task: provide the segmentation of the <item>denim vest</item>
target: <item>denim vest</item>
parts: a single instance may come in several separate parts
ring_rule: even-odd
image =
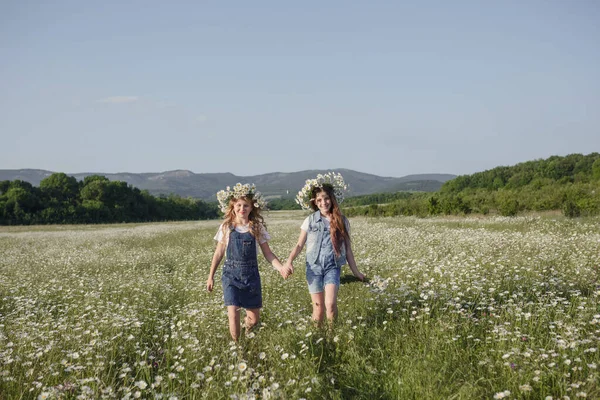
[[[306,259],[307,263],[314,265],[318,259],[323,240],[324,228],[324,224],[320,212],[318,210],[309,216],[309,223],[307,235],[306,250]],[[336,264],[339,268],[346,263],[346,253],[343,241],[340,251],[340,255],[336,259]],[[345,217],[343,217],[345,224],[346,220]]]

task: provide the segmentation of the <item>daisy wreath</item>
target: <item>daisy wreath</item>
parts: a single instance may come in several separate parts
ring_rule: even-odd
[[[303,210],[311,211],[311,198],[312,190],[316,187],[323,188],[321,187],[328,186],[333,188],[334,194],[337,200],[338,204],[343,202],[345,194],[348,190],[348,186],[345,182],[341,174],[333,172],[330,172],[326,174],[318,174],[316,178],[306,180],[305,186],[299,191],[296,197],[296,203],[300,205]]]
[[[256,190],[256,186],[253,184],[245,184],[237,183],[232,189],[228,185],[225,190],[218,191],[216,195],[222,212],[225,213],[231,199],[246,198],[253,202],[253,207],[263,210],[267,207],[267,203],[260,192]]]

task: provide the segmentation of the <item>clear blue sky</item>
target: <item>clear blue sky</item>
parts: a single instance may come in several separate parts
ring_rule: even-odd
[[[156,172],[185,168],[197,173],[224,172],[245,175],[313,169],[346,168],[389,177],[432,172],[465,174],[553,155],[600,152],[600,2],[595,0],[455,1],[253,1],[45,1],[7,0],[0,2],[0,169],[36,168],[64,172]]]

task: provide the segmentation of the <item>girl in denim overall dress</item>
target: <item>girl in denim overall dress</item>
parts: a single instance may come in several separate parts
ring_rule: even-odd
[[[240,308],[246,309],[245,325],[247,332],[259,322],[262,299],[261,282],[258,268],[257,247],[260,247],[265,258],[286,278],[290,273],[288,267],[284,268],[279,260],[272,252],[268,244],[270,237],[266,230],[263,218],[260,214],[260,210],[266,205],[259,192],[255,190],[254,186],[237,184],[234,190],[221,191],[217,196],[226,217],[215,237],[217,244],[207,281],[207,291],[212,292],[214,285],[214,274],[224,255],[226,256],[222,274],[222,284],[225,303],[227,307],[230,333],[235,342],[240,337]]]
[[[313,307],[312,318],[317,324],[321,324],[326,313],[328,321],[333,322],[337,316],[337,295],[340,283],[341,266],[347,262],[354,276],[361,280],[365,280],[365,276],[357,269],[350,241],[350,227],[347,218],[341,214],[335,193],[336,179],[342,180],[338,186],[344,184],[341,175],[335,175],[318,176],[331,183],[308,180],[304,189],[300,191],[296,201],[304,208],[310,207],[314,212],[304,220],[298,241],[289,256],[286,266],[293,272],[292,262],[299,254],[306,243],[306,277]]]

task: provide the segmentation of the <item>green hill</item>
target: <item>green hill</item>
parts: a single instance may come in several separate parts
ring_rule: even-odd
[[[408,193],[400,198],[382,206],[374,199],[367,208],[362,201],[360,206],[345,209],[348,215],[417,215],[422,216],[443,214],[496,213],[507,216],[511,216],[526,211],[562,210],[563,214],[570,217],[600,214],[600,153],[591,153],[587,155],[574,154],[524,162],[511,166],[502,166],[470,175],[462,175],[446,182],[437,193]]]
[[[165,195],[174,194],[184,197],[190,197],[214,201],[216,192],[227,186],[232,186],[239,182],[253,182],[267,197],[280,197],[293,196],[304,184],[306,179],[312,178],[319,173],[325,173],[329,170],[310,170],[288,173],[277,172],[252,176],[239,176],[229,173],[202,173],[198,174],[185,170],[176,170],[159,173],[119,173],[115,174],[93,173],[84,173],[66,174],[82,181],[86,176],[97,175],[104,176],[111,181],[122,181],[141,190],[145,190],[154,195]],[[449,174],[421,174],[402,177],[384,177],[359,172],[347,169],[333,169],[342,174],[350,187],[350,196],[382,192],[411,191],[435,191],[441,188],[442,184],[456,176]],[[28,169],[20,170],[0,170],[0,181],[18,179],[38,186],[43,179],[51,175],[51,171]]]

